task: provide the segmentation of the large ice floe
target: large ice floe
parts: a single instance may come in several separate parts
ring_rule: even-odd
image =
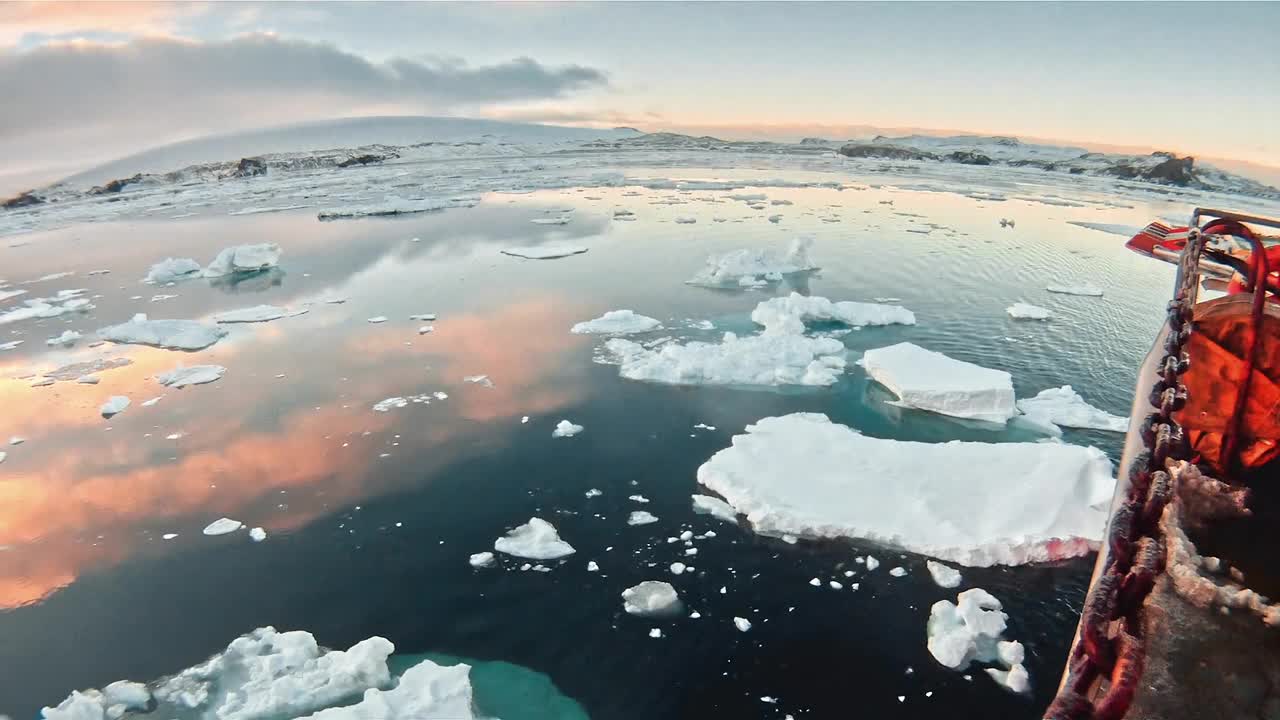
[[[97,336],[101,339],[120,344],[141,344],[167,349],[194,351],[206,348],[214,344],[227,335],[227,329],[190,320],[149,320],[146,314],[138,313],[128,322],[104,328],[97,331]]]
[[[911,442],[867,437],[820,414],[798,413],[761,419],[698,468],[697,481],[718,493],[762,535],[819,538],[861,538],[970,566],[1029,563],[1082,555],[1095,547],[1103,532],[1114,485],[1110,460],[1098,449],[1052,443]]]
[[[1017,414],[1012,378],[1009,373],[957,360],[910,343],[901,343],[891,346],[868,350],[859,362],[870,377],[897,395],[901,405],[955,417],[999,423],[1003,423]]]
[[[1058,388],[1051,388],[1042,391],[1034,397],[1017,400],[1017,407],[1028,420],[1052,430],[1053,426],[1103,430],[1115,432],[1127,432],[1130,418],[1115,416],[1087,403],[1069,384]]]
[[[502,537],[497,539],[494,544],[494,550],[510,555],[528,559],[545,560],[562,558],[577,552],[570,544],[560,539],[554,525],[535,516],[526,523],[515,528]]]
[[[622,591],[625,613],[645,617],[677,615],[682,609],[682,604],[674,587],[669,583],[661,581],[646,581]]]
[[[932,606],[927,626],[927,648],[939,663],[954,670],[964,670],[971,662],[986,663],[999,662],[1005,669],[987,668],[986,672],[999,683],[1016,692],[1027,692],[1030,688],[1028,674],[1023,664],[1026,652],[1020,642],[1001,640],[1007,625],[1007,618],[998,599],[983,589],[975,588],[959,593],[956,603],[941,599]]]
[[[741,287],[761,287],[781,281],[785,275],[815,270],[818,269],[808,254],[813,242],[811,238],[802,237],[794,239],[785,254],[770,249],[762,250],[743,249],[708,258],[705,267],[688,280],[688,284],[722,288]]]
[[[622,338],[611,339],[604,345],[612,360],[620,365],[620,374],[629,379],[676,384],[739,385],[830,385],[836,382],[846,368],[845,345],[832,337],[805,337],[805,322],[837,322],[856,327],[891,324],[915,324],[914,315],[907,309],[897,306],[849,302],[832,302],[822,297],[807,297],[793,293],[787,297],[775,298],[759,303],[750,317],[765,328],[760,334],[740,337],[734,333],[725,333],[720,343],[696,341],[685,343],[667,343],[652,349]]]
[[[203,276],[211,278],[220,277],[237,273],[250,273],[269,269],[277,266],[281,252],[279,246],[273,243],[262,243],[236,246],[223,249],[203,271]]]
[[[573,334],[599,334],[622,335],[647,332],[662,328],[662,323],[656,319],[638,314],[633,311],[624,309],[605,312],[601,317],[589,321],[579,322],[570,329]]]
[[[287,313],[287,309],[276,306],[265,304],[218,313],[213,316],[214,321],[221,324],[266,322],[284,317]]]

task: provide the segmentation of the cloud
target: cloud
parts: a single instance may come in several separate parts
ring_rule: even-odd
[[[0,154],[16,165],[32,147],[45,154],[41,162],[58,162],[50,155],[92,152],[105,157],[186,137],[271,124],[365,114],[371,109],[412,114],[439,114],[460,111],[471,112],[500,104],[551,100],[609,85],[607,76],[598,69],[576,65],[550,67],[526,57],[490,65],[472,66],[462,62],[397,58],[378,63],[328,45],[256,33],[220,41],[203,42],[166,37],[137,38],[121,43],[74,41],[49,44],[29,50],[0,51],[0,97],[11,99],[0,117]]]

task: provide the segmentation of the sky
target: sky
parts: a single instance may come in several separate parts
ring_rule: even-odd
[[[1192,154],[1240,171],[1248,162],[1280,181],[1280,57],[1276,49],[1280,3],[930,3],[541,3],[41,3],[0,2],[0,153],[9,175],[64,174],[163,143],[255,127],[360,115],[452,115],[785,139],[814,135],[843,139],[883,129],[968,132]]]

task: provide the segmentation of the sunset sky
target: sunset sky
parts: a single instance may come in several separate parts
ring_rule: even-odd
[[[168,141],[253,127],[355,115],[454,115],[701,132],[730,137],[848,137],[879,128],[914,128],[1014,135],[1180,152],[1280,168],[1280,58],[1273,35],[1253,31],[1280,27],[1280,3],[895,3],[891,4],[525,3],[506,4],[0,3],[0,147],[10,174],[75,170]]]

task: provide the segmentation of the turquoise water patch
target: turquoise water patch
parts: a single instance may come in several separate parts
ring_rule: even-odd
[[[502,661],[485,661],[438,653],[394,655],[388,659],[388,666],[394,676],[398,676],[411,667],[425,660],[429,660],[443,666],[452,666],[464,663],[472,667],[470,675],[477,713],[481,717],[505,720],[588,720],[589,716],[577,701],[561,693],[549,676],[522,666]]]

